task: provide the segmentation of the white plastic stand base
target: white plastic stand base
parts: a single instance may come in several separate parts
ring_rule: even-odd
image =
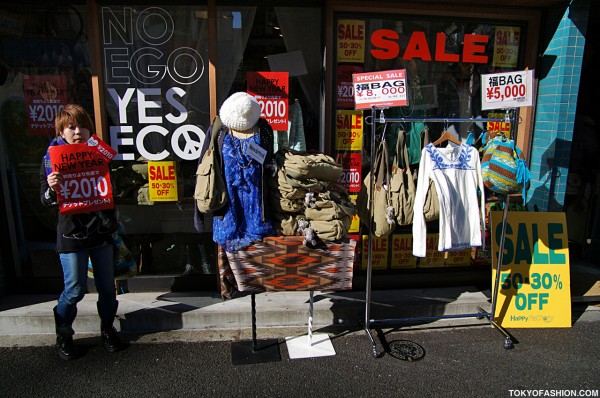
[[[312,343],[309,335],[286,337],[286,342],[290,359],[294,359],[314,357],[331,356],[336,354],[332,344],[327,334],[312,334]]]

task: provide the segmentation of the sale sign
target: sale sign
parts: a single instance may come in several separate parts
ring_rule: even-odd
[[[446,253],[442,251],[438,251],[439,234],[435,233],[428,233],[426,236],[426,257],[419,259],[419,268],[423,268],[442,267],[445,265],[445,255]]]
[[[61,172],[62,181],[59,185],[57,192],[57,199],[60,213],[65,215],[90,212],[114,208],[114,203],[108,165],[109,161],[113,158],[116,152],[94,134],[87,143],[51,146],[49,149],[49,153],[53,171]]]
[[[335,149],[339,151],[350,150],[358,151],[362,150],[363,144],[363,121],[364,119],[362,111],[338,110],[336,113],[336,138]]]
[[[504,67],[515,68],[517,65],[521,32],[520,27],[508,26],[496,26],[494,38],[494,49],[492,65],[495,67]]]
[[[359,232],[360,224],[360,219],[356,213],[352,218],[350,227],[348,231],[350,233],[357,233]],[[356,204],[357,195],[349,195],[354,204]]]
[[[288,105],[289,91],[289,72],[248,72],[247,77],[247,92],[255,97],[259,103],[261,108],[261,117],[265,118],[269,123],[273,130],[288,131],[288,113],[289,109]]]
[[[391,238],[392,242],[391,255],[391,269],[412,268],[416,268],[417,264],[417,257],[413,256],[412,252],[413,242],[413,238],[412,234],[393,234]]]
[[[338,65],[336,75],[336,108],[354,108],[354,95],[352,79],[352,74],[361,73],[364,71],[364,67],[355,65]]]
[[[508,212],[506,224],[499,284],[494,319],[504,327],[526,328],[531,327],[571,327],[570,267],[569,260],[567,227],[565,213],[553,212],[548,213],[534,212]],[[493,265],[492,284],[494,288],[501,241],[503,213],[495,210],[491,213],[492,227],[492,259]]]
[[[498,132],[503,134],[507,137],[510,137],[511,125],[510,119],[507,121],[493,121],[487,122],[487,132]],[[498,113],[488,113],[487,117],[491,119],[502,119],[506,117],[506,114]]]
[[[339,20],[337,28],[337,62],[362,63],[364,62],[365,45],[365,39],[366,29],[364,20]]]
[[[342,167],[342,173],[340,179],[336,182],[347,189],[349,193],[357,193],[361,190],[362,176],[362,154],[359,152],[353,152],[351,153],[339,154],[337,158]]]
[[[372,107],[382,108],[408,106],[408,98],[406,86],[406,69],[394,70],[353,74],[355,109],[368,109]]]
[[[178,196],[177,181],[175,163],[174,161],[160,161],[158,162],[148,162],[149,197],[151,201],[178,201]]]
[[[527,70],[523,71],[519,71],[491,74],[481,74],[482,88],[481,92],[482,98],[482,110],[497,109],[504,109],[528,106],[532,106],[533,90],[533,70]]]
[[[59,110],[63,108],[67,103],[67,82],[63,75],[27,75],[23,77],[23,89],[27,116],[28,130],[31,135],[43,135],[54,136],[55,132],[54,120]]]
[[[379,237],[373,236],[371,240],[372,249],[371,253],[372,259],[371,263],[374,270],[383,270],[387,269],[388,261],[388,245],[389,241],[388,236],[383,236]],[[362,235],[363,248],[362,253],[362,268],[363,270],[367,269],[368,261],[369,235]]]

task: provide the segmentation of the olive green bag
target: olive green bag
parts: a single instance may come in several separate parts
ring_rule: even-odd
[[[367,174],[357,198],[357,204],[358,214],[362,222],[368,226],[371,215],[370,187],[373,183],[373,198],[372,202],[373,208],[373,234],[378,237],[388,235],[394,230],[396,225],[395,219],[394,209],[391,202],[390,187],[389,188],[390,176],[388,166],[388,162],[389,156],[386,141],[382,139],[377,149],[372,171]]]
[[[276,155],[276,159],[279,166],[283,166],[288,177],[297,180],[316,180],[333,182],[338,180],[341,176],[342,172],[342,167],[331,156],[318,152],[300,152],[287,149],[278,151]]]
[[[204,155],[198,165],[196,173],[196,183],[194,196],[198,210],[202,213],[208,213],[219,209],[226,205],[228,199],[226,186],[220,165],[220,156],[219,151],[215,150],[217,138],[222,125],[219,117],[216,116],[210,130],[210,144]]]
[[[416,194],[416,182],[417,174],[412,171],[410,165],[407,147],[405,139],[405,132],[401,130],[398,133],[395,158],[392,167],[390,184],[391,204],[394,209],[397,224],[402,226],[411,224],[413,220],[413,216],[414,202]]]

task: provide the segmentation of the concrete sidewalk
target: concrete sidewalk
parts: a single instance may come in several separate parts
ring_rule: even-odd
[[[119,304],[115,326],[122,331],[141,333],[179,330],[232,331],[249,330],[252,324],[251,295],[247,295],[230,300],[224,301],[216,294],[194,293],[151,292],[147,293],[126,293],[118,296]],[[405,289],[394,291],[373,291],[371,299],[371,318],[389,318],[452,315],[467,313],[477,313],[479,306],[488,312],[491,308],[489,292],[481,292],[472,286],[426,289]],[[54,323],[52,309],[56,303],[56,296],[30,296],[23,295],[6,297],[0,300],[0,335],[54,334]],[[290,292],[267,292],[256,294],[256,325],[258,329],[289,328],[307,328],[310,303],[310,291],[294,291]],[[365,292],[344,292],[326,293],[316,291],[313,298],[313,327],[318,328],[330,326],[358,327],[365,316]],[[98,332],[99,323],[96,307],[97,294],[89,292],[78,305],[78,314],[73,328],[79,333]]]
[[[175,331],[195,333],[196,339],[213,340],[233,340],[251,337],[252,325],[251,295],[246,295],[224,302],[217,293],[197,292],[178,293],[166,292],[129,293],[118,295],[119,305],[115,326],[120,330],[128,333],[141,335]],[[464,314],[476,314],[480,308],[487,312],[491,311],[491,290],[481,290],[473,286],[386,290],[372,290],[370,308],[370,319],[389,319],[452,316]],[[51,338],[54,334],[54,322],[52,309],[56,303],[57,295],[14,295],[0,298],[0,337],[5,339],[0,345],[9,344],[20,336],[47,336]],[[256,294],[256,323],[258,337],[274,338],[293,331],[306,333],[308,327],[310,295],[309,291],[292,291],[288,292],[267,292]],[[327,293],[316,291],[313,300],[313,330],[332,328],[341,328],[347,330],[360,330],[365,318],[365,291],[357,291]],[[600,269],[594,265],[578,264],[571,267],[571,295],[573,303],[582,303],[578,308],[582,308],[589,304],[600,303]],[[98,333],[99,321],[96,309],[97,294],[89,292],[78,306],[78,315],[73,326],[78,335]],[[487,320],[473,317],[440,320],[444,326],[471,324],[488,325]],[[422,326],[441,322],[433,319],[414,322]]]

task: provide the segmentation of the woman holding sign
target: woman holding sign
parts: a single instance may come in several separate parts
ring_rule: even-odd
[[[88,259],[90,259],[94,270],[94,279],[98,295],[97,309],[101,320],[101,336],[105,349],[112,353],[125,347],[112,323],[118,307],[114,283],[114,267],[112,233],[116,230],[117,224],[113,210],[89,211],[80,209],[76,214],[59,212],[58,217],[56,249],[59,255],[64,275],[64,288],[54,309],[55,324],[57,337],[56,344],[57,353],[61,359],[68,360],[76,358],[78,353],[73,341],[74,332],[72,325],[77,313],[77,303],[82,300],[87,290]],[[64,198],[70,186],[62,183],[64,174],[70,159],[78,159],[85,155],[80,152],[62,151],[66,146],[76,144],[85,144],[93,134],[94,128],[90,115],[79,105],[69,104],[59,111],[55,121],[56,136],[51,142],[40,169],[40,194],[42,203],[48,207],[58,207],[57,193]],[[51,158],[52,147],[64,146],[61,150],[61,163]]]

